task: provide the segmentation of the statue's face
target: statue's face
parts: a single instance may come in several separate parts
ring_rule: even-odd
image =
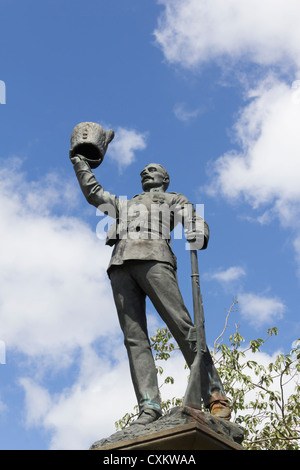
[[[142,187],[144,191],[148,191],[152,188],[161,187],[163,186],[166,180],[166,176],[164,170],[159,165],[155,164],[148,164],[141,173],[141,179]]]

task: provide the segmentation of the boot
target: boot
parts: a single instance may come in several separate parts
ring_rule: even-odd
[[[229,421],[231,417],[231,413],[229,403],[227,398],[223,395],[221,395],[217,392],[215,392],[212,396],[212,397],[209,404],[209,409],[212,416],[216,418],[221,418]]]
[[[141,411],[138,418],[132,424],[131,422],[131,426],[134,425],[145,425],[155,421],[156,420],[161,417],[161,414],[154,410],[149,408],[146,409]]]

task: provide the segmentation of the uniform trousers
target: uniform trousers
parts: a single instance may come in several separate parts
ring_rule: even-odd
[[[179,346],[188,366],[191,367],[196,354],[194,328],[191,317],[184,303],[178,284],[176,271],[169,263],[154,261],[129,260],[118,266],[111,266],[109,273],[114,299],[120,324],[124,337],[124,343],[127,350],[132,381],[137,399],[140,412],[147,408],[152,408],[161,413],[161,406],[156,369],[150,345],[146,315],[146,296],[148,296],[156,310],[169,329]],[[207,347],[201,370],[201,391],[205,406],[207,407],[214,391],[224,395],[223,387]]]

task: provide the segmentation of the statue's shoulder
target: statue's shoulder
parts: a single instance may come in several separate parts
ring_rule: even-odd
[[[170,196],[171,197],[182,197],[184,196],[180,193],[176,192],[166,192],[168,193],[164,193]]]
[[[168,192],[165,194],[169,194],[177,196],[185,197],[182,193],[176,192]]]
[[[173,199],[177,202],[184,203],[189,203],[189,201],[187,197],[184,194],[176,192],[167,192],[169,193],[165,193],[170,195],[170,197],[175,198]]]

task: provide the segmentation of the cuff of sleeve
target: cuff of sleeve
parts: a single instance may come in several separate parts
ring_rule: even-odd
[[[74,164],[74,167],[75,171],[85,170],[89,170],[89,171],[91,170],[89,165],[86,161],[82,160],[79,161]]]

